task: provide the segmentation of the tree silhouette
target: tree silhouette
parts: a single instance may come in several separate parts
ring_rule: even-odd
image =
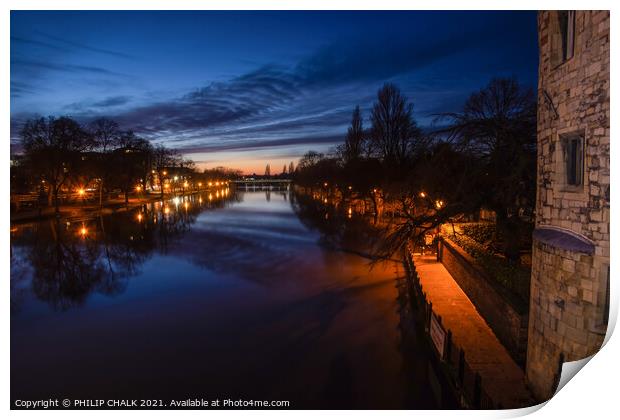
[[[356,106],[353,112],[352,117],[351,124],[348,130],[344,146],[344,156],[345,162],[350,162],[359,159],[362,153],[364,140],[364,136],[363,123],[359,106]]]
[[[59,213],[59,192],[61,188],[71,177],[82,162],[80,154],[93,146],[92,136],[75,121],[67,117],[61,117],[57,119],[52,117],[30,120],[25,123],[21,131],[21,139],[26,158],[34,171],[38,172],[41,178],[48,183],[50,194],[49,198],[54,204],[56,213]]]
[[[413,150],[416,140],[420,139],[421,132],[412,116],[413,106],[395,85],[387,83],[378,91],[377,100],[372,107],[371,120],[372,125],[370,132],[371,146],[375,153],[388,165],[395,165],[399,167],[405,164]]]
[[[152,150],[152,163],[158,179],[160,191],[160,196],[163,200],[164,194],[165,179],[167,179],[167,170],[171,167],[175,166],[179,160],[179,157],[176,152],[161,145],[159,145]]]
[[[94,149],[101,153],[96,163],[96,171],[99,178],[99,206],[101,207],[103,203],[103,190],[109,176],[111,168],[107,159],[107,153],[112,149],[118,146],[120,134],[119,126],[115,121],[105,118],[100,118],[90,122],[89,129],[94,142]]]
[[[522,227],[520,216],[523,212],[531,212],[534,205],[536,186],[536,99],[532,90],[523,87],[514,79],[493,79],[486,87],[470,96],[461,112],[444,114],[440,117],[449,122],[449,127],[441,132],[454,142],[459,149],[476,156],[482,166],[479,195],[483,205],[496,213],[497,230],[502,235],[504,255],[510,260],[515,261],[519,259],[519,232]]]
[[[152,150],[148,141],[137,136],[132,131],[122,132],[119,137],[118,144],[118,148],[114,150],[112,158],[113,166],[115,170],[114,178],[124,194],[125,204],[128,204],[129,196],[130,191],[134,190],[135,185],[146,177],[144,169],[147,166],[145,162],[149,161]]]

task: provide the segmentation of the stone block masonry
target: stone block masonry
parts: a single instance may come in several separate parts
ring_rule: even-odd
[[[610,98],[609,94],[610,76],[609,11],[543,11],[538,14],[539,45],[540,49],[538,95],[538,154],[536,226],[533,243],[531,290],[526,374],[529,386],[540,400],[549,399],[555,391],[562,361],[578,360],[594,354],[601,346],[606,331],[609,303],[609,203]]]

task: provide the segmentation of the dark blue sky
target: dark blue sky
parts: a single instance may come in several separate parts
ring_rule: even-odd
[[[325,150],[342,140],[354,106],[359,103],[366,118],[377,90],[387,81],[398,84],[413,103],[415,116],[421,126],[431,125],[435,113],[458,110],[468,95],[496,76],[514,76],[527,86],[536,87],[537,55],[536,12],[148,12],[20,12],[11,12],[11,95],[12,143],[16,143],[21,121],[34,115],[70,115],[84,122],[96,116],[109,116],[153,141],[180,149],[202,167],[223,165],[262,172],[267,162],[276,170],[310,149]]]

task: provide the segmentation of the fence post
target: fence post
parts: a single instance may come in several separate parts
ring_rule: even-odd
[[[473,403],[475,408],[480,408],[481,400],[481,378],[480,374],[477,372],[475,373],[474,390],[474,399]]]
[[[428,308],[427,319],[425,325],[427,331],[431,330],[430,329],[431,318],[433,313],[432,308],[432,302],[429,301],[428,304]]]
[[[452,343],[452,334],[451,330],[448,330],[447,334],[446,347],[445,351],[446,359],[447,360],[449,365],[451,365],[451,361]]]
[[[461,348],[459,352],[458,374],[458,380],[459,384],[462,388],[463,385],[464,379],[464,373],[465,361],[464,350]]]

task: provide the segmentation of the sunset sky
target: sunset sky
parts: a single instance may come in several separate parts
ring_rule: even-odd
[[[431,127],[436,113],[458,110],[470,93],[484,86],[494,76],[512,76],[535,89],[537,72],[536,12],[95,12],[11,12],[11,150],[19,152],[19,130],[24,120],[39,115],[69,115],[85,123],[97,116],[107,116],[148,139],[178,149],[204,169],[222,165],[262,174],[268,162],[275,173],[310,149],[325,151],[343,140],[353,107],[359,103],[366,119],[377,91],[386,80],[397,84],[414,104],[414,116],[422,127]]]

